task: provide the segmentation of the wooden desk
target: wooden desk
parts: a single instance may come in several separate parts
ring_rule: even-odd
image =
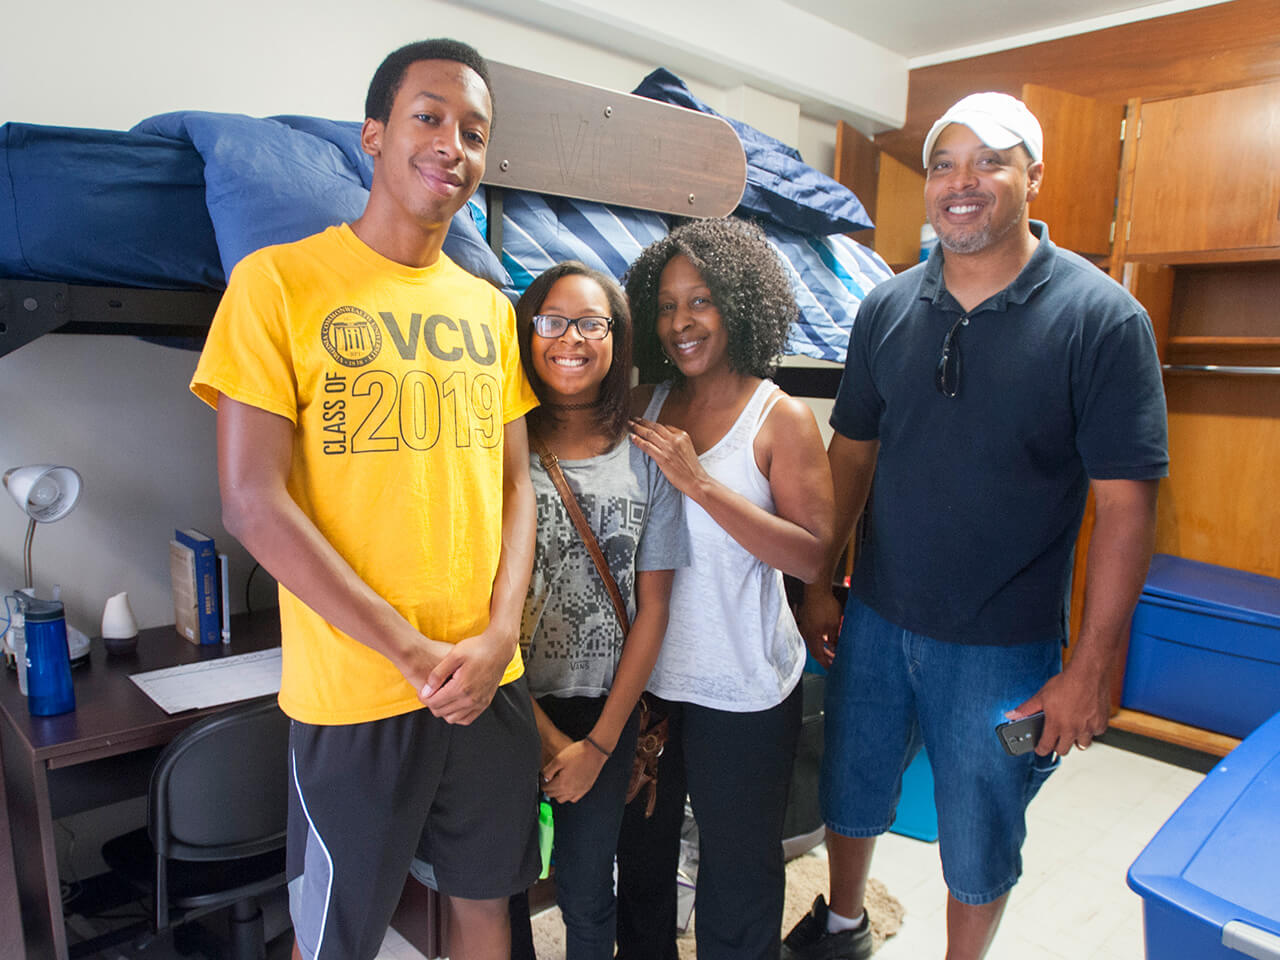
[[[7,812],[26,958],[68,958],[53,828],[54,818],[119,798],[144,793],[155,752],[189,725],[221,708],[217,707],[167,715],[128,678],[134,673],[268,648],[279,644],[279,613],[274,610],[232,617],[232,645],[196,646],[179,637],[171,626],[141,631],[135,655],[109,658],[99,639],[93,642],[89,663],[73,668],[76,710],[54,717],[32,717],[12,672],[0,676],[0,755],[3,761],[5,810],[0,812],[0,827]],[[0,877],[0,919],[11,911],[4,904],[7,881]],[[8,868],[0,859],[0,874]]]

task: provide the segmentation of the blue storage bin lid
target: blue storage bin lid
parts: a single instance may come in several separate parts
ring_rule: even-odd
[[[1250,621],[1280,626],[1280,580],[1239,570],[1162,554],[1154,554],[1144,590],[1145,595],[1170,599],[1226,612],[1233,611],[1244,613]]]
[[[1280,713],[1258,728],[1214,768],[1168,820],[1129,869],[1128,885],[1145,899],[1164,902],[1218,929],[1236,920],[1280,937],[1280,816]]]

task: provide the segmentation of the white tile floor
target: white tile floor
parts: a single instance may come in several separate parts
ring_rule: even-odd
[[[1125,885],[1128,867],[1167,818],[1203,778],[1202,774],[1098,743],[1084,753],[1072,752],[1033,802],[1028,813],[1028,838],[1023,850],[1024,873],[1011,898],[989,960],[1143,960],[1141,899]],[[877,960],[924,960],[945,955],[945,892],[935,846],[890,834],[879,843],[872,871],[907,908],[902,930],[877,953]]]
[[[393,929],[389,929],[376,960],[423,960],[423,955],[407,942]]]
[[[1126,887],[1126,869],[1168,817],[1201,780],[1203,774],[1098,743],[1084,753],[1072,752],[1029,808],[1029,836],[1023,850],[1024,876],[1012,894],[1005,919],[987,960],[1143,960],[1141,900]],[[945,952],[945,890],[941,875],[936,846],[889,833],[879,842],[872,872],[907,909],[902,930],[876,953],[876,960],[941,960]],[[420,953],[390,930],[378,960],[422,960]]]

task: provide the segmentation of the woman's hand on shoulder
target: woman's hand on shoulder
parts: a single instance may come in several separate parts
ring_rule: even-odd
[[[712,481],[699,460],[691,438],[686,430],[633,416],[630,425],[631,441],[657,463],[671,485],[687,496],[697,501],[705,486]]]

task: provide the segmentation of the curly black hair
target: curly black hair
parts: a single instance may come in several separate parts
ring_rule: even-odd
[[[471,68],[483,81],[489,94],[491,114],[497,109],[486,60],[471,46],[463,42],[445,38],[436,38],[407,44],[387,55],[372,77],[365,100],[365,117],[386,124],[389,119],[392,107],[405,73],[412,64],[426,60],[450,60]]]
[[[760,377],[771,375],[782,352],[790,326],[799,315],[789,279],[777,255],[757,225],[737,218],[690,221],[672,230],[669,235],[649,245],[632,264],[624,278],[635,330],[635,355],[643,383],[682,376],[664,353],[657,336],[658,292],[661,275],[668,262],[678,255],[686,256],[701,275],[728,331],[728,359],[730,368],[737,373]]]
[[[578,261],[565,261],[546,270],[535,279],[520,297],[515,307],[520,355],[527,376],[542,405],[529,412],[526,419],[534,433],[556,414],[547,404],[546,386],[536,372],[532,359],[533,317],[539,312],[551,289],[558,280],[567,276],[583,276],[595,282],[604,293],[609,304],[612,326],[612,364],[600,385],[599,403],[595,411],[595,423],[609,438],[611,445],[616,444],[626,433],[630,410],[630,374],[632,363],[632,324],[626,296],[615,279]]]

